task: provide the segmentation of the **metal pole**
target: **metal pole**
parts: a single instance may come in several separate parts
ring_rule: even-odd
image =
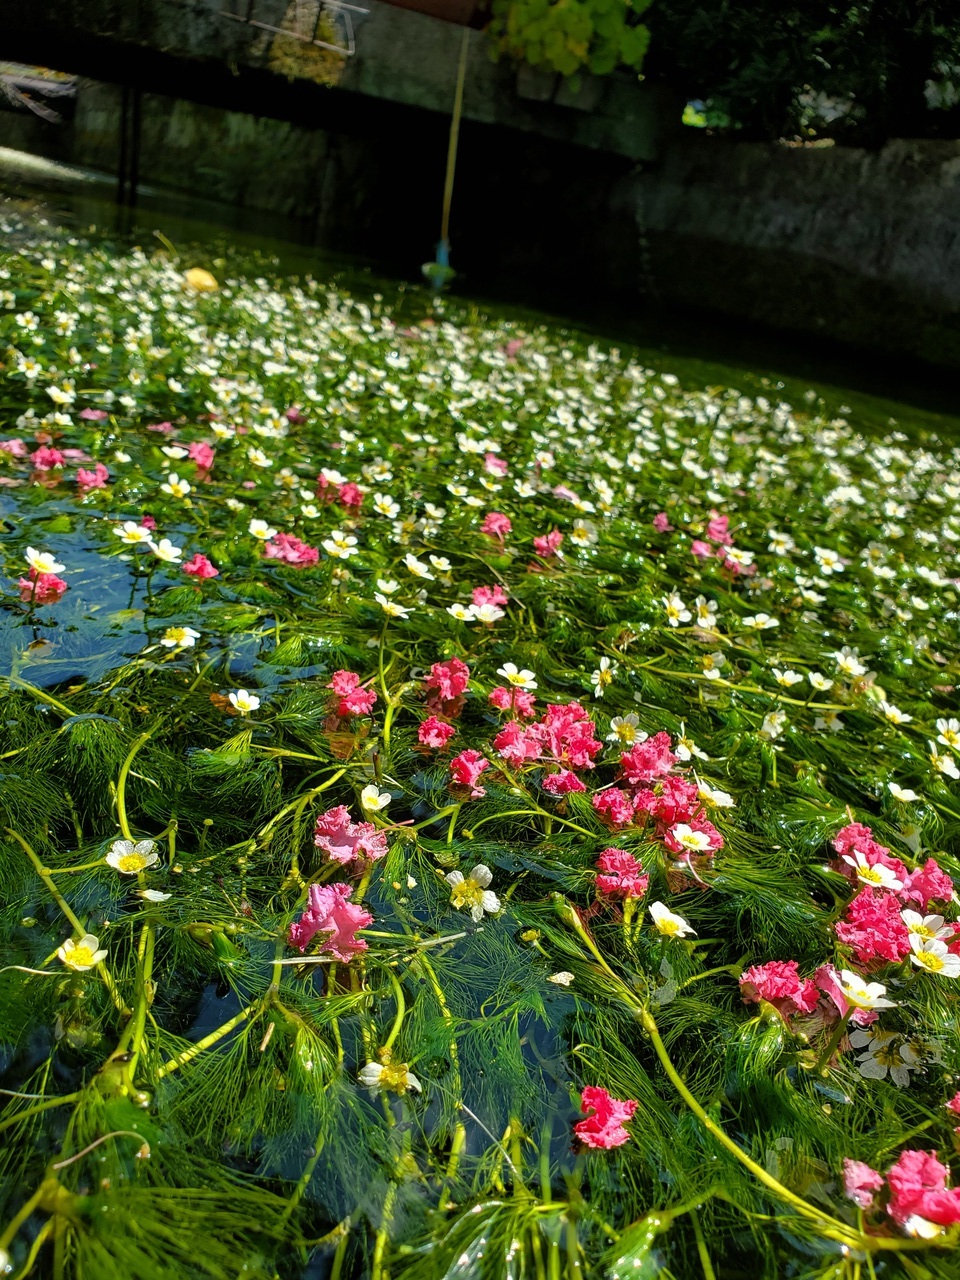
[[[128,142],[128,125],[130,90],[127,85],[123,85],[121,91],[121,101],[119,131],[119,145],[116,202],[122,206],[126,201]]]
[[[449,223],[453,192],[460,121],[461,117],[470,34],[470,29],[464,27],[458,69],[455,96],[449,138],[443,199],[443,205],[441,229],[441,243],[449,245]]]

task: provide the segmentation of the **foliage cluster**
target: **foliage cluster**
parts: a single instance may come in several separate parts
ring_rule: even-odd
[[[492,19],[487,30],[497,52],[533,66],[572,77],[584,72],[605,76],[620,66],[638,72],[644,60],[650,40],[649,29],[638,20],[649,7],[651,0],[492,0]]]
[[[856,890],[830,842],[851,821],[863,822],[912,874],[931,857],[957,878],[960,802],[955,784],[960,450],[934,438],[909,439],[893,424],[872,440],[823,400],[686,384],[632,352],[415,293],[355,296],[341,285],[282,277],[268,260],[204,259],[220,280],[171,258],[20,225],[7,216],[0,288],[3,647],[11,658],[0,683],[0,1084],[0,1241],[13,1275],[115,1280],[355,1277],[388,1280],[616,1280],[639,1277],[952,1280],[957,1227],[908,1228],[844,1195],[844,1159],[888,1171],[903,1150],[922,1147],[956,1170],[956,980],[900,959],[860,967],[891,996],[860,1048],[825,999],[802,1021],[740,989],[747,967],[795,960],[802,975],[858,965],[836,928]],[[640,811],[613,826],[603,797],[622,792],[626,746],[664,732],[721,845],[710,856],[680,857]],[[593,759],[507,758],[518,694],[586,717]],[[373,917],[352,957],[334,956],[324,930],[300,951],[289,932],[321,890],[337,883]],[[600,1150],[573,1141],[588,1085],[635,1104],[625,1140]],[[314,842],[316,817],[342,805],[386,856],[349,868]],[[648,880],[630,900],[603,891],[595,864],[610,846],[639,859]],[[452,697],[430,668],[457,658],[468,672]],[[696,932],[672,936],[655,925],[657,902]],[[462,759],[487,762],[475,788],[455,784]],[[479,863],[489,869],[495,899],[468,896]],[[427,742],[431,714],[454,733],[445,750]],[[37,566],[63,582],[39,599]]]
[[[735,0],[708,6],[696,0],[658,0],[649,17],[652,38],[648,74],[671,85],[685,98],[706,102],[708,122],[741,130],[744,136],[763,139],[833,137],[848,144],[874,146],[891,137],[957,137],[960,127],[960,25],[952,0],[858,0],[854,3]]]

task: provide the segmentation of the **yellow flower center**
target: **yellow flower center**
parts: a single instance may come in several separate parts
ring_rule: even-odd
[[[881,872],[875,867],[861,867],[858,868],[858,875],[860,879],[872,884],[878,884],[882,882],[883,877]]]
[[[409,1064],[403,1063],[384,1065],[380,1079],[381,1088],[391,1090],[399,1094],[404,1094],[408,1088],[407,1077]]]
[[[921,951],[916,953],[915,957],[921,966],[932,972],[938,972],[944,969],[944,958],[929,951]]]
[[[121,856],[117,861],[117,869],[122,872],[129,873],[138,872],[142,870],[146,864],[146,859],[144,855],[136,853],[129,853]]]
[[[95,962],[94,957],[94,953],[88,945],[79,944],[67,953],[66,963],[73,967],[87,967],[92,966]]]
[[[662,919],[657,922],[658,930],[663,934],[670,937],[677,936],[679,932],[680,927],[677,921],[670,919]]]
[[[636,732],[636,727],[629,724],[616,725],[616,733],[619,741],[629,744],[635,742]]]
[[[458,909],[482,905],[483,887],[474,880],[469,878],[451,887],[451,904]]]

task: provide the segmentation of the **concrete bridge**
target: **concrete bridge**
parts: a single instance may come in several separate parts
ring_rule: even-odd
[[[298,0],[3,0],[0,58],[55,68],[133,90],[349,135],[364,135],[387,126],[395,135],[424,126],[423,111],[449,116],[464,28],[406,8],[427,6],[463,18],[473,9],[473,0]],[[467,31],[469,46],[464,118],[638,161],[657,155],[665,116],[655,108],[656,94],[627,77],[589,83],[578,96],[555,77],[532,75],[492,61],[488,43],[480,31]]]

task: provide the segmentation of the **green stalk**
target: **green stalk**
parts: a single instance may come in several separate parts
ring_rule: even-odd
[[[116,807],[118,823],[124,839],[135,840],[128,821],[126,806],[126,782],[135,757],[152,736],[153,730],[147,730],[136,738],[121,766],[116,787]]]

